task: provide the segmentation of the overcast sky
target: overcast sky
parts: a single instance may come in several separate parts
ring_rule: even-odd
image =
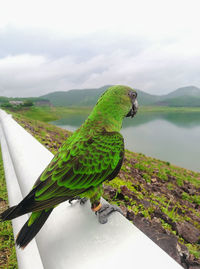
[[[6,1],[0,0],[0,96],[39,96],[53,91],[75,89],[99,87],[109,84],[125,84],[153,94],[164,94],[183,86],[193,85],[200,88],[200,0],[142,0],[138,1],[130,0],[103,0],[99,1],[91,0],[42,0]]]

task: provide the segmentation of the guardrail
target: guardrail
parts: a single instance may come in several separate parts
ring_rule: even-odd
[[[59,269],[69,268],[78,269],[107,269],[129,268],[178,269],[183,268],[137,228],[119,213],[114,213],[110,216],[107,224],[99,224],[97,218],[90,208],[89,201],[83,207],[77,203],[71,205],[66,201],[54,209],[46,223],[36,237],[24,250],[16,249],[19,269],[26,269],[32,268]],[[27,132],[8,114],[0,109],[0,135],[3,159],[8,192],[10,206],[17,204],[31,189],[35,181],[50,161],[53,156],[49,151]],[[27,214],[12,221],[15,236],[27,219]],[[107,202],[102,199],[103,203]]]

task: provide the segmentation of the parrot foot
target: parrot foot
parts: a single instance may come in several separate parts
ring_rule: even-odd
[[[83,205],[87,202],[88,199],[86,198],[81,198],[77,196],[77,197],[72,198],[68,200],[71,205],[72,203],[72,201],[76,200],[80,201],[80,204]]]
[[[101,224],[103,224],[107,223],[108,219],[108,217],[111,213],[116,211],[122,214],[123,216],[123,213],[121,209],[115,205],[105,204],[104,204],[99,210],[94,213],[97,215],[98,215],[98,219]]]
[[[81,198],[80,200],[80,204],[83,205],[87,202],[88,199],[84,197],[85,198]]]

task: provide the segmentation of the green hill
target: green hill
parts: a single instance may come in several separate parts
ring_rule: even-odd
[[[137,90],[138,96],[138,101],[140,105],[142,105],[146,106],[153,105],[157,102],[159,102],[162,98],[162,97],[157,95],[153,95],[143,92],[145,91]]]
[[[199,97],[200,99],[200,89],[194,86],[189,86],[185,87],[179,88],[178,89],[166,95],[163,95],[163,98],[168,99],[176,98],[185,96],[189,97],[193,97],[194,98]]]
[[[145,92],[137,89],[138,95],[138,101],[140,105],[147,106],[157,105],[160,106],[186,107],[200,107],[200,89],[196,87],[192,86],[180,88],[166,95],[152,95]],[[100,88],[85,89],[81,89],[66,91],[62,91],[50,93],[40,97],[47,99],[55,106],[91,106],[95,105],[99,97],[110,85],[107,85]]]
[[[38,101],[42,101],[49,100],[52,105],[57,106],[62,106],[66,107],[73,106],[81,106],[90,107],[95,105],[99,97],[107,88],[112,85],[107,85],[99,88],[83,89],[77,89],[66,91],[58,91],[47,94],[39,97],[25,98],[16,98],[0,97],[0,105],[11,100],[30,100],[37,104]],[[200,89],[194,86],[189,86],[187,87],[183,87],[176,90],[166,95],[155,95],[149,94],[143,91],[136,89],[138,93],[138,99],[139,105],[146,106],[161,106],[184,107],[200,107]]]
[[[41,98],[43,98],[47,99],[55,106],[91,106],[95,105],[99,97],[110,85],[107,85],[100,88],[85,89],[81,89],[65,91],[60,91],[51,93],[41,96]],[[149,94],[137,89],[138,95],[138,101],[140,105],[152,105],[156,102],[154,101],[158,101],[162,98],[159,96]]]
[[[172,98],[166,99],[157,103],[157,105],[163,106],[178,107],[200,107],[200,97],[180,96],[182,97]]]
[[[47,99],[55,106],[91,106],[95,104],[98,98],[109,86],[108,85],[97,89],[91,88],[93,89],[88,89],[80,90],[80,89],[65,91],[60,91],[51,93],[41,96],[41,98],[43,98]]]
[[[176,90],[166,95],[163,95],[161,100],[158,103],[157,101],[157,105],[165,106],[182,107],[200,107],[200,89],[194,86],[190,86],[186,87],[183,87]]]

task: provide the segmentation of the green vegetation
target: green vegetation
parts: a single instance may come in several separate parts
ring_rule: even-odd
[[[92,106],[95,104],[99,97],[109,86],[103,86],[103,87],[96,89],[73,90],[71,90],[66,92],[66,91],[53,92],[42,96],[40,97],[47,99],[55,106]]]
[[[192,86],[188,86],[190,87],[186,87],[180,88],[164,96],[161,99],[158,103],[159,105],[173,107],[200,107],[200,89],[196,87]]]
[[[26,97],[28,98],[20,97],[6,97],[0,96],[0,105],[5,104],[10,102],[8,101],[22,101],[24,102],[29,101],[33,103],[40,101],[48,101],[44,98],[38,97]]]
[[[34,115],[33,119],[27,118],[22,115],[14,113],[13,112],[13,116],[16,121],[29,132],[38,140],[54,153],[56,153],[56,150],[61,146],[63,142],[63,141],[72,133],[68,131],[55,126],[41,121],[38,121]],[[40,117],[43,118],[44,121],[47,120],[46,114],[44,115],[39,113]],[[32,114],[28,114],[30,118]]]
[[[28,109],[21,109],[20,111],[20,115],[23,115],[27,117],[32,119],[39,120],[46,122],[51,121],[58,119],[58,115],[57,115],[56,111],[55,111],[50,107],[35,107],[35,106]]]
[[[188,251],[198,259],[200,259],[200,252],[198,247],[194,245],[190,244],[186,244],[186,247],[190,250]]]
[[[184,96],[180,96],[182,97],[173,98],[164,100],[159,102],[160,107],[161,106],[178,107],[200,107],[200,97]]]
[[[63,107],[56,107],[44,106],[38,107],[34,106],[29,108],[20,109],[20,111],[14,111],[11,109],[6,109],[7,112],[12,114],[15,115],[15,114],[20,116],[21,115],[31,119],[39,120],[45,122],[53,121],[57,120],[66,116],[68,116],[68,117],[73,114],[78,114],[83,115],[83,114],[87,116],[91,110],[91,108],[87,107],[69,107],[71,108]]]
[[[36,104],[40,101],[41,102],[46,101],[46,105],[62,106],[67,107],[71,106],[74,107],[90,107],[95,105],[98,98],[107,88],[112,85],[107,85],[102,87],[94,89],[84,89],[78,90],[62,91],[54,92],[44,95],[40,97],[20,98],[16,98],[0,97],[0,105],[7,103],[10,101],[21,101],[28,100]],[[138,93],[138,99],[140,106],[158,106],[181,107],[200,107],[200,89],[193,86],[185,87],[176,90],[166,95],[154,95],[146,93],[140,90],[136,89]]]
[[[200,89],[193,86],[184,87],[170,93],[171,94],[164,95],[158,96],[160,95],[153,95],[149,94],[137,89],[138,95],[138,100],[140,105],[146,106],[159,105],[157,106],[188,107],[200,107]],[[95,105],[97,98],[110,86],[103,86],[103,87],[95,89],[71,90],[66,92],[64,91],[49,93],[40,97],[47,99],[55,106],[91,106]]]
[[[197,203],[195,204],[200,205],[200,195],[189,195],[188,193],[184,192],[182,194],[182,199],[186,200],[192,203]]]
[[[32,101],[28,100],[24,100],[26,101],[21,102],[23,101],[19,101],[22,103],[8,103],[10,102],[6,103],[3,103],[1,106],[2,108],[9,109],[13,111],[19,111],[25,108],[30,107],[34,105]]]
[[[5,268],[18,268],[17,263],[15,249],[15,245],[13,235],[11,220],[6,222],[0,222],[0,268],[4,269]],[[8,204],[8,200],[6,188],[6,184],[4,174],[3,164],[1,152],[1,148],[0,151],[0,213],[7,209]]]

